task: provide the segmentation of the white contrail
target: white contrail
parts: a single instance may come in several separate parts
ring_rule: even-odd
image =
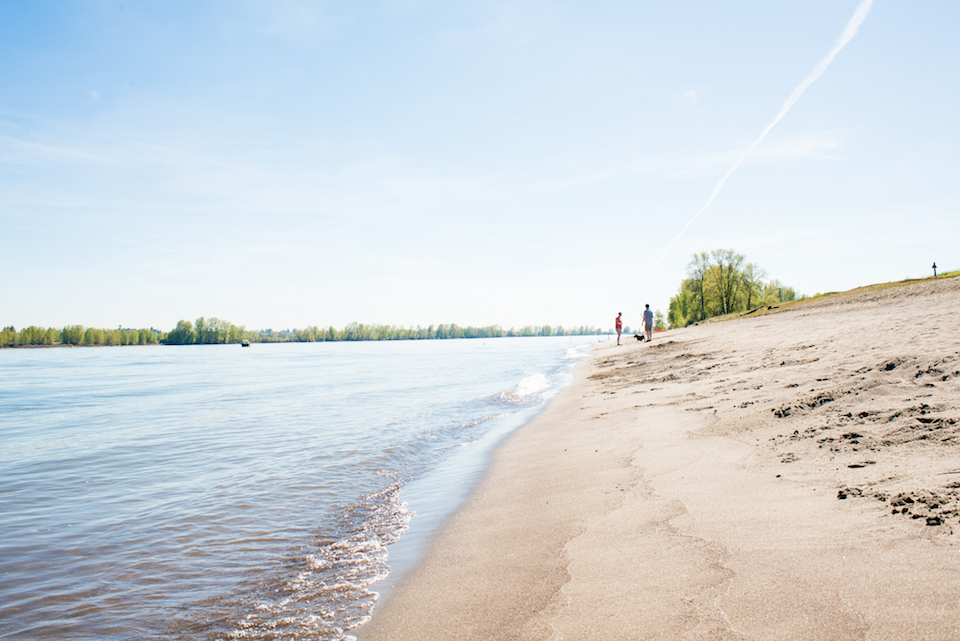
[[[859,28],[872,8],[873,0],[863,0],[857,8],[830,52],[817,65],[813,70],[796,88],[788,98],[776,116],[753,143],[749,148],[745,150],[737,161],[719,181],[707,201],[673,239],[668,245],[656,264],[656,269],[675,244],[696,220],[702,212],[708,208],[715,198],[724,184],[741,165],[746,158],[785,115],[810,85],[818,79],[830,65],[836,56],[857,33]]]

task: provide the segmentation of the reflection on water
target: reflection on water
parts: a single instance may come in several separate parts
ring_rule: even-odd
[[[463,445],[510,426],[561,379],[564,351],[596,338],[544,338],[408,342],[207,346],[0,350],[0,636],[27,639],[118,638],[163,636],[177,638],[339,638],[368,617],[377,597],[370,587],[388,573],[387,548],[407,527],[411,517],[400,491],[410,480],[425,479]],[[438,508],[420,497],[421,511]]]

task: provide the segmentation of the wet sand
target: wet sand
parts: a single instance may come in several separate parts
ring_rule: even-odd
[[[358,633],[360,640],[623,639],[960,639],[960,279],[954,278],[816,300],[794,308],[658,334],[652,343],[602,344],[578,370],[578,379],[499,449],[483,482],[439,534],[424,561]]]

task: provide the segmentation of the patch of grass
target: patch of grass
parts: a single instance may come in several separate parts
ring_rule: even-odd
[[[715,316],[699,321],[698,324],[704,324],[718,322],[723,322],[740,318],[752,318],[784,310],[788,310],[818,301],[856,295],[863,293],[908,286],[929,281],[960,277],[960,270],[943,273],[939,273],[936,277],[914,278],[898,281],[864,286],[841,292],[834,292],[820,293],[791,301],[785,301],[771,305],[766,305],[750,310]]]
[[[765,306],[752,312],[740,312],[711,318],[707,321],[722,321],[745,317],[755,317],[779,311],[803,306],[812,302],[857,295],[864,293],[909,286],[924,282],[960,277],[960,270],[956,270],[924,278],[914,278],[898,281],[864,286],[841,292],[829,292],[791,301],[787,301],[771,306]]]
[[[924,278],[904,279],[906,280],[864,286],[843,292],[826,294],[822,295],[832,297],[853,295],[861,293],[876,291],[907,286],[923,282],[953,278],[960,276],[960,270],[940,274],[936,277],[931,276]]]

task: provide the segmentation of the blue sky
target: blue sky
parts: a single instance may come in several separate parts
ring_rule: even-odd
[[[367,323],[488,325],[552,324],[609,326],[619,310],[635,326],[645,303],[665,311],[693,252],[731,247],[806,295],[929,274],[934,259],[942,269],[960,269],[959,195],[960,2],[876,0],[857,34],[725,183],[718,196],[664,255],[664,251],[840,36],[860,0],[618,2],[235,2],[91,2],[0,2],[0,266],[6,278],[0,301],[0,324],[173,327],[178,319],[215,316],[255,329]]]

